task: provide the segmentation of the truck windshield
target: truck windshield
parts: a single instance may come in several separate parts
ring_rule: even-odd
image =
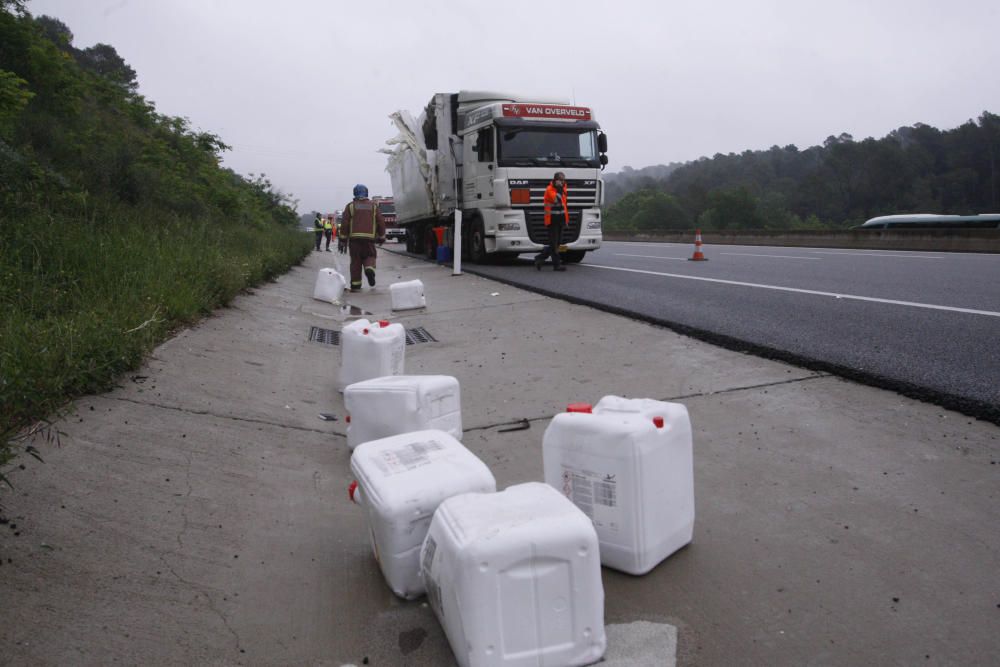
[[[395,209],[394,204],[390,203],[379,203],[378,207],[380,213],[384,214],[395,214]]]
[[[540,129],[518,128],[498,128],[499,166],[525,166],[558,165],[588,167],[599,167],[596,137],[595,130],[557,130],[549,128]]]

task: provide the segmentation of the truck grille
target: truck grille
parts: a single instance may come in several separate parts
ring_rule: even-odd
[[[567,181],[568,207],[593,207],[597,202],[597,179],[572,179]],[[530,202],[529,207],[542,206],[544,193],[550,181],[549,179],[511,179],[509,188],[514,189],[528,187],[530,191]],[[513,208],[525,208],[525,206],[514,204]]]
[[[530,204],[524,205],[513,204],[512,208],[524,210],[529,238],[533,243],[548,244],[548,231],[544,224],[544,210],[543,199],[545,190],[550,182],[550,179],[511,179],[510,184],[511,189],[528,188],[530,192]],[[562,238],[563,243],[572,243],[579,238],[581,227],[582,209],[594,207],[597,202],[597,180],[572,179],[567,182],[567,201],[569,212],[569,222],[564,228]]]
[[[529,239],[534,243],[543,245],[548,244],[548,231],[544,223],[544,209],[526,208],[525,214],[528,230]],[[580,234],[582,211],[578,210],[569,210],[569,223],[563,227],[562,240],[563,244],[571,243],[577,240]]]

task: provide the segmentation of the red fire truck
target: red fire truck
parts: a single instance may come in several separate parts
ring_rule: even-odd
[[[406,230],[397,225],[397,218],[393,198],[391,197],[375,196],[371,199],[377,206],[384,220],[386,231],[386,238],[390,240],[404,241],[406,237]]]

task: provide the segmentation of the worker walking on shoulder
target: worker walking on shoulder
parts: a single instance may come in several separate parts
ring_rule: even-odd
[[[313,228],[315,233],[315,251],[321,251],[321,243],[324,233],[324,224],[322,216],[316,212],[315,216]]]
[[[327,252],[331,252],[330,247],[332,237],[332,233],[333,227],[332,222],[329,216],[324,218],[324,234],[326,242],[325,249]]]
[[[544,224],[548,231],[549,243],[540,254],[535,257],[534,262],[536,269],[540,270],[546,258],[551,256],[553,265],[555,271],[565,271],[565,267],[561,265],[561,259],[559,251],[564,227],[569,224],[569,218],[567,202],[567,187],[565,174],[556,171],[552,180],[545,190],[543,198],[544,216]]]
[[[376,245],[385,242],[385,225],[381,214],[374,203],[368,199],[368,188],[360,184],[354,187],[353,193],[354,199],[345,207],[338,242],[338,248],[341,253],[350,252],[351,261],[350,268],[350,291],[359,292],[362,286],[362,269],[370,286],[374,287],[375,283],[376,256],[377,252]]]

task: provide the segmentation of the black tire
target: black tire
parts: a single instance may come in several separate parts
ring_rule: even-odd
[[[413,229],[408,229],[405,236],[406,251],[410,253],[417,253],[417,248],[414,241],[415,235],[412,230]]]
[[[474,218],[470,226],[471,230],[469,241],[469,258],[471,262],[479,264],[484,264],[487,260],[484,225],[481,219]]]
[[[567,263],[577,263],[581,262],[586,254],[586,251],[575,250],[573,251],[568,251],[563,254],[562,260]]]

